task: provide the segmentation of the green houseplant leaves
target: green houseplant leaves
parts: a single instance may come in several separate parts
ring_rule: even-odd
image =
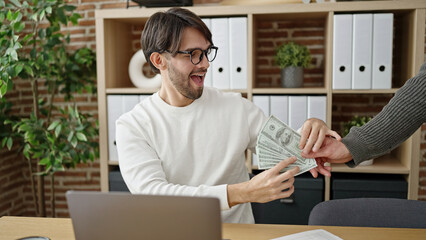
[[[55,215],[54,174],[59,171],[64,171],[68,168],[74,168],[77,164],[92,161],[99,156],[98,137],[98,123],[88,114],[83,114],[78,110],[75,97],[81,94],[91,95],[96,94],[96,59],[95,54],[90,48],[81,48],[73,51],[67,50],[71,38],[61,27],[78,24],[79,14],[73,12],[77,7],[68,4],[63,0],[30,0],[26,1],[10,0],[6,1],[0,0],[0,125],[4,130],[0,135],[1,146],[13,151],[14,143],[28,161],[29,170],[32,176],[37,176],[39,182],[43,182],[43,176],[50,176],[52,197],[51,202],[53,216]],[[13,83],[17,80],[24,80],[30,82],[33,106],[31,113],[25,116],[11,116],[11,107],[7,93],[13,89]],[[36,211],[39,216],[45,216],[44,190],[40,189],[40,184],[36,187],[33,177],[31,177],[32,185]],[[37,166],[37,171],[33,173],[33,161]],[[64,98],[58,104],[55,98]],[[45,90],[41,95],[40,86]],[[36,189],[39,194],[35,196]]]
[[[351,128],[355,126],[357,127],[361,127],[362,126],[372,119],[372,117],[366,116],[354,116],[350,121],[343,123],[343,130],[342,135],[343,137],[347,135],[350,131]]]
[[[306,46],[300,45],[293,42],[288,42],[290,43],[285,43],[279,46],[276,51],[275,61],[278,66],[283,69],[284,68],[292,66],[299,67],[304,67],[304,68],[308,67],[311,61],[311,56]]]

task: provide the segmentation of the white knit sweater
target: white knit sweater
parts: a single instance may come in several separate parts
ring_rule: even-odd
[[[117,130],[116,138],[119,158],[119,165],[124,179],[131,193],[144,194],[179,195],[194,196],[210,196],[219,198],[222,209],[222,222],[241,223],[255,223],[249,203],[237,205],[229,209],[227,198],[227,184],[239,183],[250,179],[245,166],[245,149],[254,149],[257,137],[262,125],[267,119],[260,109],[237,93],[225,93],[216,89],[206,87],[201,97],[186,107],[174,107],[169,105],[160,98],[157,92],[139,104],[131,111],[121,116],[116,122]]]

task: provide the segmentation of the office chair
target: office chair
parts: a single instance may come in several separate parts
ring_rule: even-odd
[[[405,199],[381,198],[354,198],[350,199],[343,199],[331,200],[319,203],[312,210],[310,214],[308,224],[311,225],[348,226],[369,227],[411,228],[426,228],[426,201],[409,200]]]

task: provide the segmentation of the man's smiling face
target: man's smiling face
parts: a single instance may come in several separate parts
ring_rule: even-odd
[[[199,98],[202,94],[204,85],[204,80],[207,70],[210,65],[206,57],[204,56],[201,62],[196,65],[192,64],[189,54],[178,54],[174,57],[168,58],[169,65],[168,72],[169,79],[175,89],[186,98],[194,100]],[[188,26],[183,32],[181,44],[179,51],[190,51],[196,48],[199,48],[205,50],[211,45],[199,31]]]

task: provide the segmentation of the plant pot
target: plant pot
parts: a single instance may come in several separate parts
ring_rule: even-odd
[[[281,69],[281,86],[284,88],[299,88],[303,86],[303,67],[299,67],[291,66],[292,67],[288,67]]]

